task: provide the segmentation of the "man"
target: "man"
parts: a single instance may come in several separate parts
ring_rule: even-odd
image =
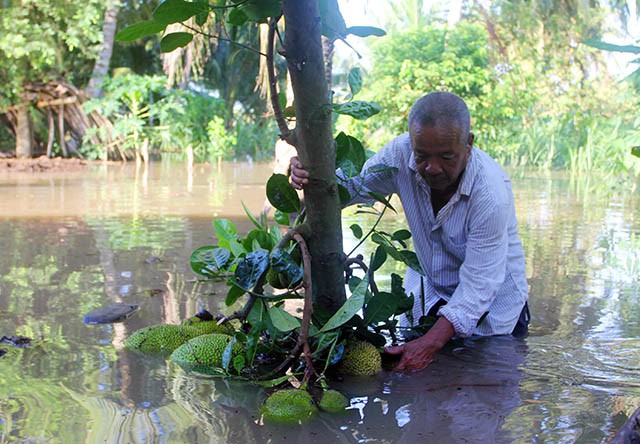
[[[506,173],[490,156],[473,146],[474,136],[470,129],[470,118],[467,106],[459,96],[444,92],[434,92],[420,98],[413,106],[409,118],[409,131],[393,140],[367,161],[360,176],[349,180],[346,185],[354,198],[353,203],[371,200],[366,191],[374,191],[385,195],[396,193],[400,197],[413,238],[415,250],[425,275],[421,276],[410,268],[405,276],[405,290],[414,295],[413,320],[429,313],[438,316],[437,323],[424,335],[399,346],[385,348],[385,352],[401,356],[394,370],[411,371],[423,369],[433,361],[436,353],[453,337],[484,336],[510,334],[521,336],[527,332],[529,317],[527,304],[528,294],[522,244],[519,238],[510,181]],[[291,161],[291,182],[298,190],[308,183],[308,173],[295,156]],[[379,164],[395,167],[378,173],[366,174],[369,167]]]

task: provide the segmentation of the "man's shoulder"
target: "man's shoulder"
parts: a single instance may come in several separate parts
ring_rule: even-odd
[[[511,182],[509,176],[503,167],[487,153],[474,146],[473,153],[476,164],[476,179],[474,189],[475,192],[500,201],[505,202],[510,199],[510,192]]]

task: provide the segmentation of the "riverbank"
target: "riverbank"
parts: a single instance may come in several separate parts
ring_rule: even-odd
[[[82,170],[93,162],[82,159],[74,158],[49,158],[45,156],[41,156],[37,158],[0,158],[0,171],[19,172],[32,172],[55,171],[73,171]]]

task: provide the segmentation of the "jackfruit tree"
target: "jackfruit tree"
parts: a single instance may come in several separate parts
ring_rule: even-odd
[[[135,24],[120,31],[116,38],[125,42],[162,31],[161,49],[166,52],[188,45],[207,20],[217,20],[220,28],[265,24],[269,27],[265,52],[255,51],[266,58],[272,109],[283,139],[296,148],[300,159],[310,174],[310,182],[304,192],[304,208],[285,175],[275,173],[266,183],[266,195],[276,210],[274,226],[246,211],[255,228],[243,236],[228,219],[215,219],[213,224],[218,244],[199,247],[191,256],[191,268],[205,279],[225,279],[229,288],[225,302],[230,306],[240,305],[232,315],[217,317],[220,325],[235,320],[241,324],[223,351],[227,357],[221,369],[229,375],[254,380],[269,380],[273,384],[289,379],[291,373],[300,376],[302,387],[316,382],[326,388],[325,373],[341,360],[349,341],[366,341],[380,360],[376,347],[382,347],[388,339],[395,342],[398,316],[411,311],[414,296],[405,294],[400,276],[392,273],[389,291],[381,291],[375,283],[375,273],[389,257],[421,272],[415,253],[408,249],[409,231],[404,229],[389,233],[376,228],[386,210],[395,211],[387,197],[369,192],[371,202],[364,211],[377,213],[377,222],[365,231],[357,223],[350,226],[354,236],[362,242],[369,238],[378,245],[370,260],[343,251],[340,210],[352,199],[342,182],[355,175],[372,173],[362,170],[367,155],[360,141],[344,133],[333,136],[332,114],[344,114],[362,120],[380,112],[378,104],[354,100],[363,83],[361,70],[354,68],[347,74],[348,92],[341,102],[327,87],[327,65],[323,56],[323,40],[331,42],[351,34],[362,37],[384,35],[384,31],[368,26],[347,27],[335,0],[275,0],[215,1],[211,4],[202,1],[166,0],[155,9],[152,21]],[[278,87],[282,82],[276,75],[275,57],[284,57],[294,93],[294,106],[285,109],[281,106],[283,94]],[[301,318],[284,309],[284,301],[295,298],[304,300]],[[196,356],[190,340],[179,349]],[[242,344],[242,353],[230,359],[235,343]],[[181,32],[168,32],[169,24],[182,24]],[[388,167],[375,165],[375,173]],[[351,294],[346,298],[345,281]],[[368,366],[365,374],[375,373]],[[223,34],[209,38],[228,38]]]

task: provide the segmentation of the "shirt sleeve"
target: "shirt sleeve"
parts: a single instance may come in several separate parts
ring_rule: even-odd
[[[507,265],[508,247],[509,238],[507,229],[509,218],[508,204],[492,201],[484,202],[483,208],[474,215],[470,214],[470,224],[465,252],[465,257],[459,272],[459,284],[447,304],[437,312],[451,322],[457,334],[463,337],[470,336],[476,328],[478,321],[489,308],[496,296],[505,278]]]

